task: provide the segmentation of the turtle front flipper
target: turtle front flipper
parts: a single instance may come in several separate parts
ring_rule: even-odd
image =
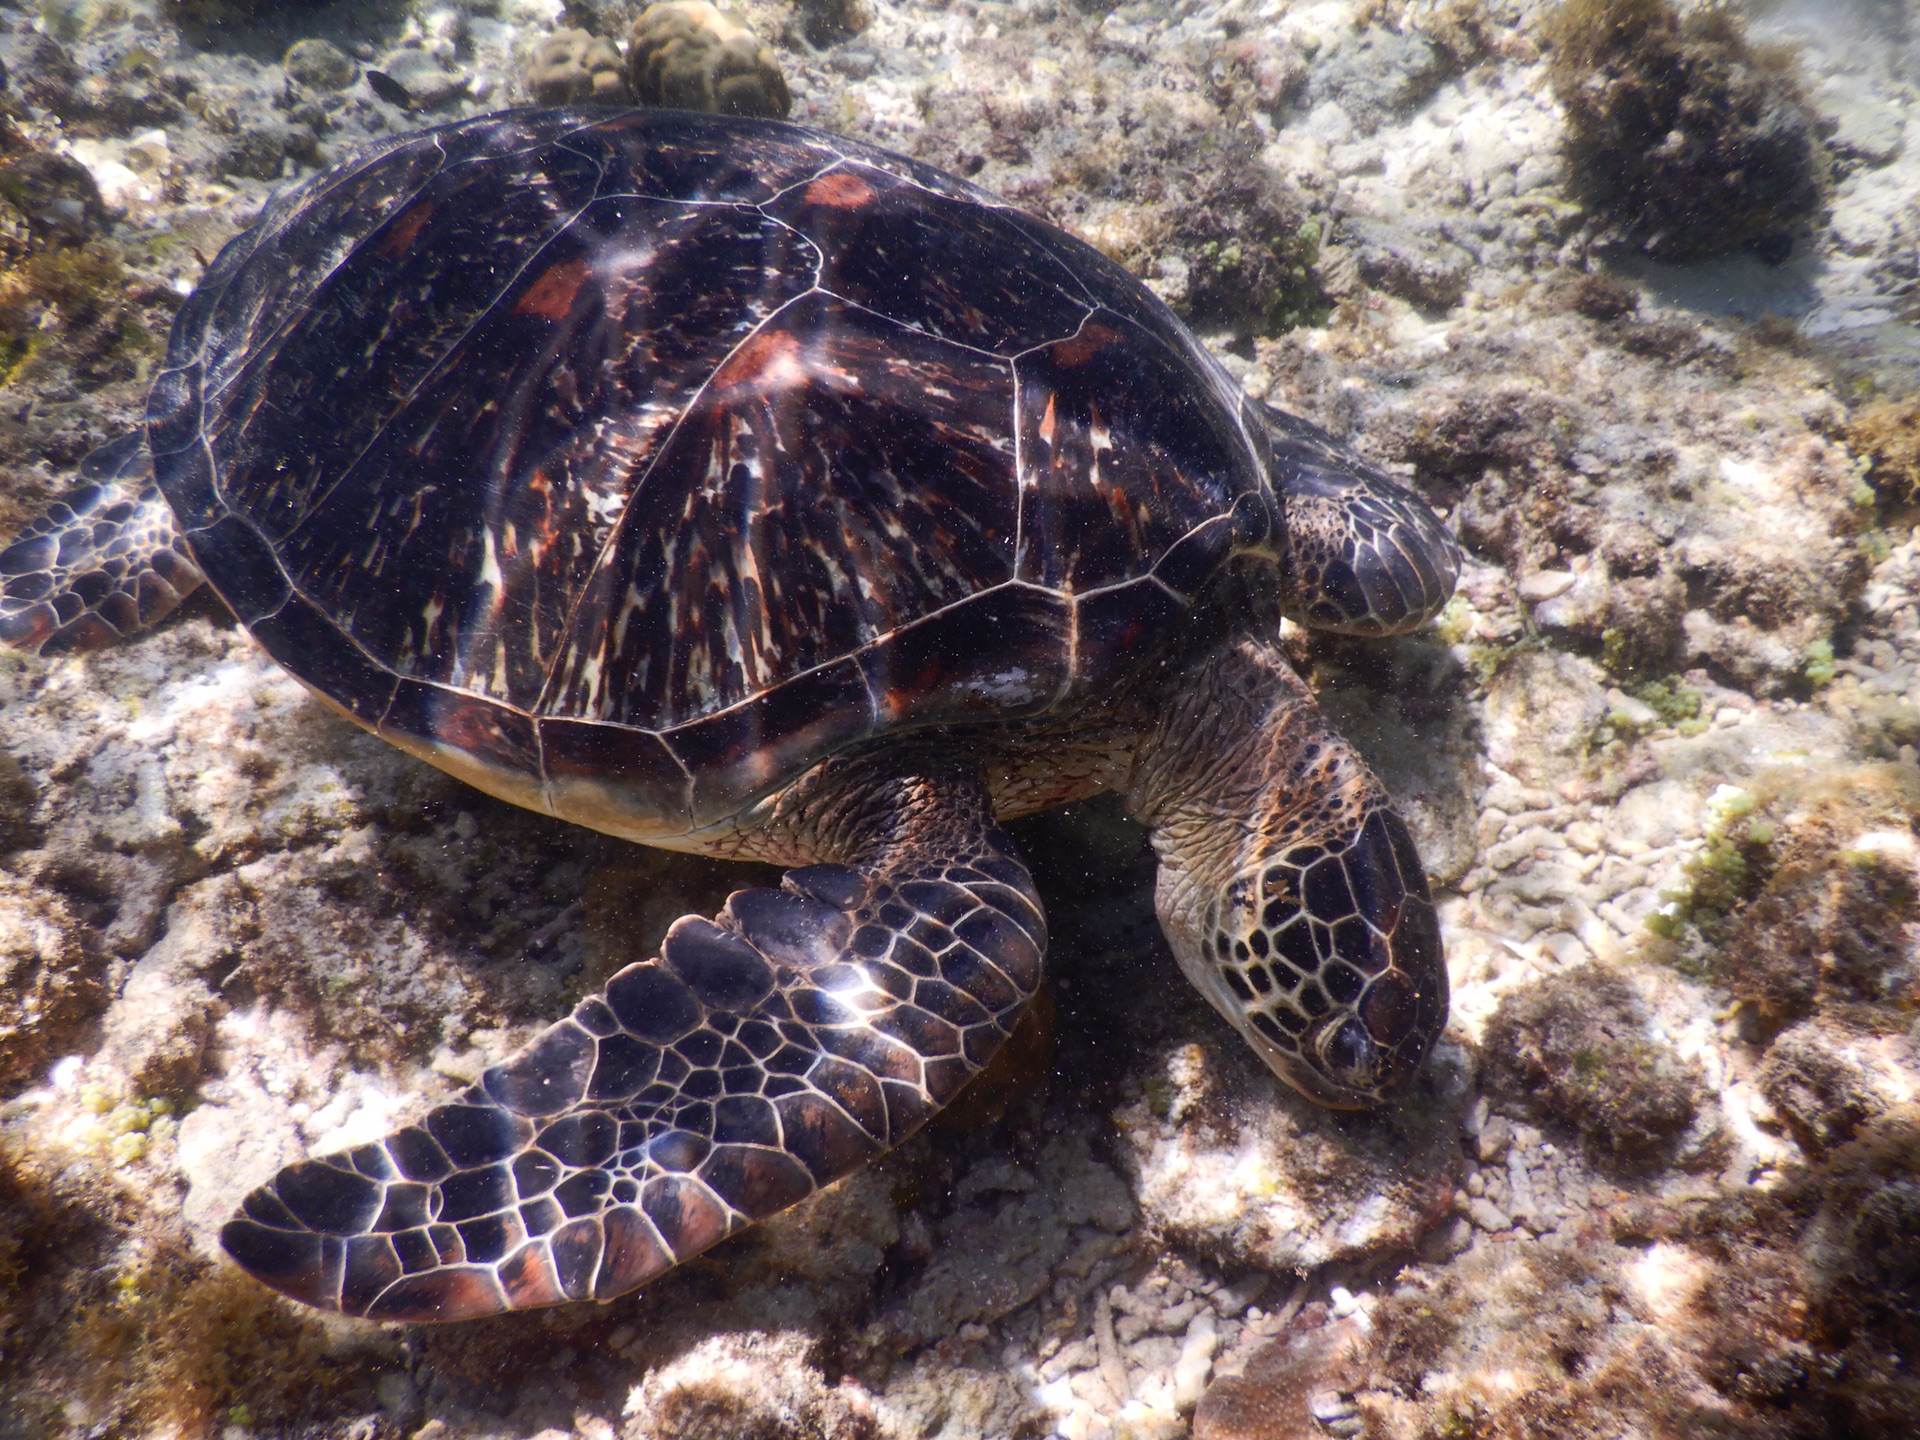
[[[144,434],[135,431],[91,452],[78,467],[83,484],[31,522],[16,540],[0,552],[0,643],[49,655],[95,649],[155,624],[203,582],[171,511],[154,478]]]
[[[1286,594],[1288,616],[1309,628],[1376,637],[1412,630],[1439,612],[1452,596],[1461,563],[1458,544],[1423,498],[1340,448],[1327,433],[1297,417],[1262,406],[1273,457],[1273,478],[1283,501],[1289,539]]]
[[[898,1145],[977,1073],[1008,1034],[1039,981],[1046,929],[1028,872],[996,828],[984,788],[971,776],[897,776],[842,782],[804,828],[833,862],[788,871],[781,888],[736,891],[714,921],[684,916],[669,929],[657,957],[630,967],[455,1101],[380,1142],[289,1167],[251,1195],[221,1236],[228,1253],[264,1283],[310,1305],[391,1321],[450,1320],[622,1294]]]

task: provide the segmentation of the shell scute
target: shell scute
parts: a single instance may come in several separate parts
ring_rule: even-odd
[[[692,813],[729,813],[785,775],[805,766],[810,757],[829,754],[870,736],[880,728],[876,708],[858,658],[852,656],[797,676],[726,710],[688,722],[664,733],[663,739],[693,778]]]
[[[794,302],[721,366],[715,382],[688,409],[632,503],[587,590],[543,710],[667,727],[729,708],[1010,577],[1017,516],[1011,436],[1012,378],[1006,366],[815,293]]]
[[[530,709],[544,692],[583,590],[643,477],[717,363],[781,305],[807,288],[810,263],[767,268],[794,239],[757,212],[624,199],[596,203],[540,239],[537,259],[521,258],[514,280],[471,299],[419,304],[462,316],[461,334],[440,346],[432,373],[418,379],[382,369],[382,356],[408,332],[410,316],[396,315],[367,364],[372,394],[400,396],[316,446],[300,480],[302,517],[321,516],[280,540],[284,562],[366,651],[401,673],[438,679]],[[312,371],[327,368],[343,347],[335,337],[314,335],[288,363]],[[277,495],[235,496],[236,505],[278,509]],[[381,287],[371,276],[355,306],[370,306]],[[440,341],[444,318],[425,338]]]
[[[1092,307],[1070,269],[1049,251],[1006,227],[1002,212],[969,199],[941,195],[877,170],[849,164],[781,197],[766,209],[815,239],[824,257],[820,281],[824,289],[918,331],[1009,357],[1043,343],[1073,335]]]
[[[1237,444],[1238,422],[1194,378],[1180,357],[1126,317],[1102,310],[1069,338],[1036,349],[1014,362],[1021,386],[1020,428],[1023,505],[1018,575],[1024,580],[1074,594],[1126,581],[1150,568],[1188,533],[1229,513],[1239,493],[1250,488],[1245,453]]]
[[[862,654],[884,726],[951,724],[1035,714],[1049,707],[1071,678],[1072,616],[1070,603],[1057,593],[1010,584],[950,608],[899,631],[884,645],[871,647]]]

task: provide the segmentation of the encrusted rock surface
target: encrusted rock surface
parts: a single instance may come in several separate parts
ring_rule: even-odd
[[[1399,798],[1435,879],[1455,990],[1454,1021],[1416,1095],[1385,1116],[1333,1116],[1286,1094],[1179,978],[1152,922],[1152,856],[1110,802],[1022,823],[1055,934],[1048,997],[999,1077],[879,1164],[622,1301],[430,1330],[323,1322],[271,1297],[219,1260],[214,1236],[237,1197],[293,1156],[371,1138],[454,1091],[660,934],[764,873],[642,851],[495,804],[352,729],[264,661],[211,601],[131,644],[81,660],[0,659],[0,1436],[465,1437],[1049,1437],[1909,1436],[1920,1424],[1920,1083],[1920,347],[1913,342],[1920,60],[1889,5],[1666,7],[1664,0],[1470,3],[750,0],[736,8],[790,88],[792,115],[921,155],[1065,224],[1131,268],[1197,326],[1248,390],[1328,426],[1440,505],[1470,551],[1457,600],[1428,632],[1377,645],[1289,632],[1288,650]],[[624,34],[645,7],[626,0],[388,0],[320,5],[51,0],[0,10],[0,532],[58,494],[82,454],[134,420],[172,308],[273,189],[381,135],[511,103],[543,39]],[[1821,169],[1816,203],[1716,214],[1684,236],[1595,188],[1592,114],[1569,121],[1552,83],[1572,65],[1555,16],[1606,12],[1705,59],[1699,94],[1767,92],[1745,122],[1693,113],[1663,176],[1809,122]],[[565,94],[605,91],[608,48],[568,41]],[[1631,55],[1593,98],[1615,108],[1635,82]]]

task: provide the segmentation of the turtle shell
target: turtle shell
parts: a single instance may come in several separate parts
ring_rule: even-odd
[[[854,141],[788,124],[666,112],[543,111],[478,118],[401,138],[285,194],[221,253],[179,315],[147,416],[156,474],[208,579],[274,658],[360,723],[497,795],[656,844],[727,818],[833,752],[900,728],[1029,719],[1107,688],[1168,630],[1229,555],[1278,548],[1281,518],[1266,478],[1264,432],[1231,382],[1163,305],[1098,252],[936,170]]]

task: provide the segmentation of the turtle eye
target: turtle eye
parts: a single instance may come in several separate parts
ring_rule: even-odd
[[[1358,1089],[1369,1089],[1375,1081],[1379,1052],[1362,1022],[1349,1018],[1330,1031],[1320,1046],[1321,1058],[1334,1079],[1343,1085]]]

